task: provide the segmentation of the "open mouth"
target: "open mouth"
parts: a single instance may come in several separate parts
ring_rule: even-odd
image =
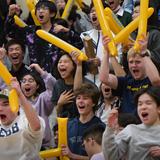
[[[110,89],[109,88],[105,88],[104,92],[105,90],[105,94],[106,93],[110,92]]]
[[[86,107],[84,106],[78,106],[79,109],[84,109]]]
[[[18,60],[18,56],[14,56],[16,57],[12,57],[11,56],[12,60],[16,61],[14,60]]]
[[[138,69],[134,69],[131,71],[135,74],[138,74],[139,72],[139,70]]]
[[[0,118],[2,121],[6,119],[6,115],[2,114],[1,113]]]
[[[97,17],[92,17],[92,21],[94,22],[97,21]]]
[[[147,118],[148,117],[148,113],[144,112],[142,112],[141,115],[143,119]]]
[[[39,19],[42,20],[44,19],[44,15],[39,15]]]

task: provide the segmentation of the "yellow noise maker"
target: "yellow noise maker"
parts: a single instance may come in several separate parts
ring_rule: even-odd
[[[15,113],[18,112],[19,108],[18,97],[17,93],[15,89],[12,89],[9,94],[9,104],[10,102],[11,111]],[[1,61],[0,62],[0,76],[3,80],[8,86],[10,85],[12,76],[9,72],[7,68],[5,67]]]
[[[116,16],[109,7],[106,7],[104,11],[104,12],[106,16],[106,18],[111,30],[112,30],[114,34],[118,34],[124,27]]]
[[[76,0],[76,1],[81,9],[82,6],[82,0]]]
[[[60,157],[60,160],[69,160],[69,158],[65,156],[62,156],[61,153],[61,145],[64,144],[62,145],[67,145],[67,126],[68,118],[57,118],[58,122],[58,148],[45,151],[41,151],[40,154],[41,157],[44,158],[59,157]]]
[[[140,51],[140,47],[141,47],[138,42],[138,40],[142,39],[142,35],[144,35],[145,37],[147,30],[147,22],[148,18],[147,17],[147,13],[149,2],[149,0],[140,0],[140,17],[138,29],[138,33],[135,44],[134,45],[134,50],[139,53]]]
[[[68,0],[67,4],[66,4],[65,8],[61,17],[62,18],[66,20],[67,20],[70,13],[70,11],[73,5],[75,0]]]
[[[100,0],[96,1],[98,0],[93,0],[93,1],[95,8],[98,19],[102,30],[103,35],[107,36],[106,35],[111,39],[111,41],[108,45],[109,50],[111,55],[113,56],[117,56],[117,49],[114,42],[113,37],[108,24],[106,20],[105,14],[104,13],[104,9],[101,1]]]
[[[14,17],[15,24],[19,26],[20,27],[24,28],[24,27],[28,25],[20,19],[16,14]]]
[[[43,30],[37,30],[36,33],[38,36],[54,45],[67,52],[67,53],[71,53],[72,51],[76,51],[81,54],[79,55],[78,59],[80,61],[84,61],[88,60],[88,57],[81,51],[75,47],[64,41],[59,38],[58,38],[55,36]]]
[[[41,25],[37,18],[37,16],[35,14],[35,10],[34,8],[31,12],[31,15],[36,26],[40,26]]]
[[[114,37],[114,40],[116,44],[121,43],[125,43],[125,42],[128,38],[131,33],[135,30],[137,29],[139,22],[140,18],[139,15],[136,19],[131,22],[122,30]],[[146,13],[147,17],[148,18],[153,14],[154,10],[153,8],[148,8],[147,15]]]
[[[33,0],[26,0],[26,3],[28,8],[30,12],[34,9],[35,9],[35,1]]]

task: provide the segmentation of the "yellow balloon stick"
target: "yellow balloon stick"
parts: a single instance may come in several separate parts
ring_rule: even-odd
[[[37,18],[35,14],[35,10],[34,8],[31,12],[31,15],[36,26],[40,26],[41,25]]]
[[[15,89],[12,89],[9,94],[9,101],[11,109],[11,111],[16,112],[18,112],[19,109],[17,108],[19,108],[18,97],[17,93]],[[0,76],[3,80],[8,86],[10,85],[12,76],[9,72],[7,68],[5,67],[1,61],[0,62]]]
[[[17,113],[19,109],[18,97],[17,93],[15,89],[11,89],[11,91],[9,93],[9,103],[11,106],[11,111],[15,113]]]
[[[28,8],[30,12],[34,9],[35,9],[35,1],[33,0],[26,0],[26,3]]]
[[[107,17],[106,17],[111,30],[112,30],[114,34],[118,34],[124,27],[117,17],[116,16],[109,7],[106,7],[104,11],[104,12]]]
[[[139,22],[140,18],[139,15],[136,19],[131,22],[122,30],[114,37],[114,40],[116,44],[125,42],[128,38],[131,33],[135,30],[137,29]],[[147,16],[148,18],[153,14],[154,10],[153,8],[148,8]]]
[[[12,76],[8,70],[2,62],[0,60],[0,76],[7,85],[10,85]]]
[[[61,148],[61,145],[63,145],[67,146],[68,142],[67,141],[67,126],[68,118],[58,118],[60,117],[57,118],[58,124],[58,148]],[[60,156],[60,160],[66,160],[69,158],[65,156]]]
[[[108,45],[109,50],[111,55],[114,56],[118,55],[117,54],[117,49],[115,45],[113,37],[108,24],[105,17],[104,10],[102,3],[100,0],[96,1],[98,0],[93,0],[93,1],[95,8],[98,19],[102,30],[103,35],[107,36],[106,35],[111,39],[111,41]]]
[[[67,146],[67,126],[68,118],[58,118],[60,117],[57,118],[58,124],[58,148],[54,149],[47,150],[45,151],[41,151],[40,153],[40,157],[43,158],[59,157],[60,157],[60,160],[69,160],[69,158],[65,156],[62,156],[61,153],[61,146],[62,144]]]
[[[59,157],[61,154],[61,148],[55,148],[57,149],[53,149],[42,151],[39,153],[41,158],[46,158]]]
[[[134,50],[139,53],[140,51],[140,47],[141,47],[139,43],[138,44],[138,40],[142,39],[142,36],[145,35],[146,35],[147,29],[147,19],[148,21],[147,14],[149,2],[149,0],[140,0],[140,17],[138,29],[138,33],[135,44],[134,45]]]
[[[51,43],[52,44],[53,44],[58,47],[70,54],[72,51],[76,51],[81,54],[79,56],[78,59],[80,61],[84,61],[88,60],[88,57],[81,51],[75,47],[66,42],[55,36],[43,30],[37,30],[36,33],[38,36],[47,41]]]
[[[76,0],[76,2],[77,2],[79,7],[81,8],[82,6],[82,0]]]
[[[61,18],[66,19],[67,20],[70,13],[70,11],[75,1],[76,0],[68,0],[62,15]]]
[[[26,0],[27,5],[32,17],[35,24],[35,25],[40,26],[41,25],[38,20],[35,14],[35,6],[37,2],[34,0]]]
[[[14,17],[15,24],[19,26],[20,27],[24,28],[24,27],[28,25],[20,19],[16,14]]]

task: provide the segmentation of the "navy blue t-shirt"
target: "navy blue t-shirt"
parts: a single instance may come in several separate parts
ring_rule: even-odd
[[[96,124],[100,124],[99,123],[105,126],[105,125],[98,117],[94,116],[89,122],[85,123],[84,124],[79,121],[79,117],[77,117],[69,121],[68,122],[68,143],[69,149],[70,149],[72,153],[80,155],[87,156],[87,154],[85,150],[84,146],[82,146],[83,142],[83,139],[82,138],[85,130],[92,125]]]
[[[128,75],[124,77],[118,77],[118,86],[116,90],[113,90],[113,95],[118,96],[121,98],[122,102],[121,108],[120,111],[126,113],[132,113],[136,114],[137,108],[134,102],[134,97],[135,93],[141,89],[145,88],[149,88],[147,87],[151,86],[151,82],[150,82],[149,78],[146,77],[145,79],[141,80],[136,80],[130,75]]]

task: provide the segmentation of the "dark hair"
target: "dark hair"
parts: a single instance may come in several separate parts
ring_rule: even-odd
[[[92,125],[84,131],[83,136],[83,140],[88,140],[86,139],[91,138],[94,139],[100,146],[102,143],[102,136],[105,129],[105,125],[104,125],[100,123],[96,124],[94,124]]]
[[[5,46],[6,51],[8,52],[8,48],[12,45],[18,44],[19,45],[20,45],[23,52],[24,54],[25,52],[25,47],[24,43],[16,39],[13,39],[9,40]]]
[[[134,5],[134,7],[140,6],[140,1],[136,1]]]
[[[139,124],[140,122],[138,118],[134,115],[130,113],[119,113],[118,116],[118,122],[119,126],[124,128],[128,125],[131,124]]]
[[[36,70],[32,69],[32,70],[27,72],[23,75],[21,79],[25,78],[24,77],[24,76],[29,75],[33,77],[37,84],[38,86],[39,84],[39,87],[36,92],[35,95],[36,93],[36,95],[41,93],[45,91],[46,90],[44,81],[43,80],[40,75]]]
[[[73,77],[75,75],[76,69],[76,65],[74,61],[73,61],[71,56],[69,56],[71,55],[66,52],[62,51],[60,51],[61,53],[56,62],[56,65],[54,65],[58,67],[59,59],[60,61],[61,57],[65,55],[70,58],[73,64],[73,68],[74,67],[72,74],[73,72]],[[60,74],[58,72],[58,77],[60,77]]]
[[[95,112],[96,108],[97,110],[97,106],[99,99],[100,93],[98,87],[96,85],[89,83],[84,83],[79,87],[81,88],[76,89],[74,92],[75,96],[77,97],[79,95],[86,95],[90,97],[91,97],[92,100],[95,105],[93,108]]]
[[[54,21],[54,25],[55,24],[61,25],[67,28],[69,27],[68,22],[64,19],[60,18],[56,18]]]
[[[37,11],[37,9],[43,7],[41,6],[45,6],[48,7],[51,14],[54,13],[55,13],[54,17],[52,18],[55,18],[57,11],[57,9],[55,3],[51,1],[47,0],[39,0],[35,7],[35,14]]]
[[[136,93],[135,98],[135,104],[138,105],[138,101],[140,96],[144,94],[147,94],[154,99],[154,100],[158,107],[159,105],[160,107],[160,87],[156,87],[152,86],[151,87],[144,89],[141,90]]]

